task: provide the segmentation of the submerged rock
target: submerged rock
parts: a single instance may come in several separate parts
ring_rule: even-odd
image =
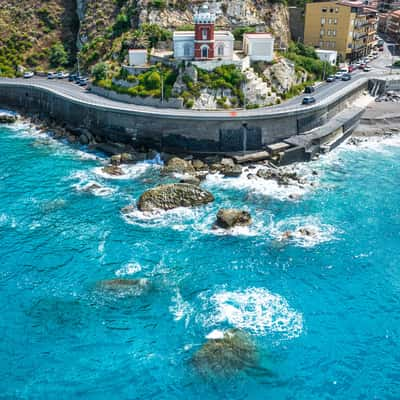
[[[166,166],[162,169],[162,173],[164,174],[175,173],[193,173],[196,171],[195,170],[190,162],[177,157],[173,157],[167,162]]]
[[[150,281],[144,277],[139,279],[114,279],[101,281],[98,286],[101,290],[125,296],[126,295],[130,296],[132,295],[134,296],[139,295],[150,288]]]
[[[251,214],[246,211],[235,209],[220,209],[217,215],[217,220],[214,227],[219,227],[224,229],[228,229],[237,226],[246,226],[251,225],[252,221]]]
[[[192,362],[201,375],[208,375],[231,376],[247,368],[256,367],[258,363],[258,357],[256,348],[248,335],[238,329],[230,329],[224,332],[216,332],[219,334],[210,334],[207,341],[198,352],[193,355]]]
[[[167,184],[158,186],[143,193],[138,202],[138,207],[140,211],[153,211],[159,209],[168,210],[180,207],[190,207],[203,205],[214,201],[213,195],[209,192],[197,186],[189,184],[180,183],[176,184]]]

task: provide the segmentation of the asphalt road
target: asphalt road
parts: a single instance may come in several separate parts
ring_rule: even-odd
[[[66,80],[49,80],[45,78],[36,77],[29,79],[14,79],[0,78],[0,85],[3,83],[19,85],[35,86],[43,88],[68,98],[72,101],[85,103],[91,105],[124,111],[132,113],[145,114],[149,116],[163,116],[173,118],[178,118],[199,119],[206,118],[213,119],[260,118],[269,114],[280,114],[297,112],[308,108],[310,109],[322,106],[340,96],[360,83],[373,76],[380,77],[383,75],[389,75],[391,71],[390,67],[393,58],[386,44],[385,51],[380,53],[379,58],[370,63],[373,70],[367,73],[359,70],[352,73],[352,79],[348,81],[337,80],[331,83],[323,83],[317,86],[316,90],[313,94],[316,100],[315,105],[301,105],[303,95],[298,96],[287,101],[279,105],[251,110],[205,111],[177,109],[170,109],[135,105],[111,100],[94,94],[87,90],[77,85]]]

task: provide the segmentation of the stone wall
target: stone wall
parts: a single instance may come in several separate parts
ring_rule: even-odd
[[[162,103],[160,99],[149,97],[144,98],[136,96],[131,96],[126,94],[122,94],[96,86],[92,85],[90,88],[91,92],[103,97],[109,98],[109,99],[126,103],[152,107],[167,108],[179,109],[183,108],[183,100],[179,98],[173,98],[166,100]]]
[[[309,130],[324,123],[344,106],[343,102],[366,89],[367,81],[349,87],[348,92],[339,99],[328,105],[321,104],[307,108],[300,106],[294,110],[256,110],[239,112],[213,113],[198,112],[183,110],[158,111],[153,109],[126,107],[116,105],[106,105],[94,96],[88,102],[60,94],[51,89],[20,81],[12,81],[2,80],[0,84],[0,105],[48,116],[61,123],[65,123],[73,128],[85,128],[108,140],[123,142],[138,146],[144,145],[161,150],[173,152],[202,153],[212,153],[232,151],[240,151],[243,135],[247,136],[247,141],[253,150],[261,149],[268,145]]]

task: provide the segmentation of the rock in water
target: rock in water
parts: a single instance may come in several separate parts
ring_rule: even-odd
[[[120,176],[124,174],[122,170],[119,166],[115,165],[110,165],[103,167],[102,170],[104,173],[115,176]]]
[[[17,116],[13,114],[3,113],[5,114],[0,114],[0,123],[8,123],[6,124],[15,123],[17,120]]]
[[[209,337],[209,339],[192,358],[193,364],[201,375],[206,375],[231,376],[247,368],[256,367],[258,363],[258,356],[255,346],[247,334],[237,329],[230,329],[223,332],[221,336]]]
[[[195,185],[178,183],[179,184],[167,184],[158,186],[143,193],[138,202],[138,207],[140,211],[153,211],[159,209],[168,210],[180,207],[190,207],[203,205],[214,201],[213,195],[209,192]]]
[[[143,294],[143,292],[150,288],[150,283],[148,279],[142,278],[140,279],[114,279],[101,281],[98,286],[101,290],[116,294],[120,296],[137,296]]]
[[[168,161],[167,165],[163,168],[162,173],[166,174],[173,173],[188,173],[190,174],[195,172],[195,170],[190,162],[179,158],[177,157],[173,157]]]
[[[227,229],[232,228],[236,226],[246,226],[251,225],[252,221],[250,213],[246,211],[235,209],[220,209],[217,215],[216,227],[221,227],[219,228]]]

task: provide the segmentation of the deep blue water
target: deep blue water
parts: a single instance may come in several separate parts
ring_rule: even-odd
[[[179,210],[155,216],[143,216],[138,211],[124,218],[119,209],[134,202],[145,189],[162,182],[156,167],[142,165],[128,168],[127,179],[110,179],[98,173],[103,161],[38,134],[21,125],[17,127],[0,127],[0,398],[39,399],[400,399],[400,187],[399,141],[395,139],[358,148],[346,146],[316,162],[300,166],[301,173],[314,182],[314,186],[279,188],[271,182],[211,178],[204,185],[216,195],[215,204],[193,210]],[[250,369],[231,377],[213,379],[200,376],[189,361],[209,332],[237,326],[250,334],[260,352],[260,364],[271,372]],[[255,226],[226,235],[210,230],[216,213],[221,206],[240,206],[251,211]],[[152,288],[134,296],[115,295],[99,290],[99,281],[119,277],[148,278]],[[316,234],[306,240],[299,236],[286,243],[278,240],[281,233],[306,225]],[[97,182],[103,186],[93,194],[83,190],[88,182]]]

